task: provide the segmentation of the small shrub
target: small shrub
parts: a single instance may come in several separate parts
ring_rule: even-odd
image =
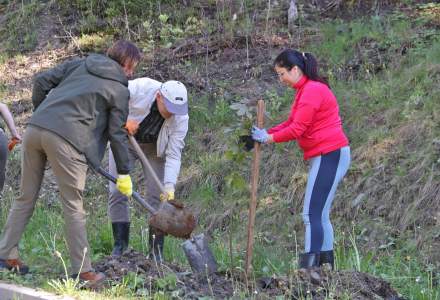
[[[79,37],[75,39],[75,46],[79,47],[82,51],[89,52],[102,52],[110,46],[113,40],[113,37],[109,35],[102,34],[98,34],[94,33],[96,34],[83,34]]]

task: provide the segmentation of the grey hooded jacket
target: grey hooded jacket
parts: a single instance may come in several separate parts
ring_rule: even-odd
[[[127,77],[118,63],[106,56],[93,54],[84,59],[79,59],[66,62],[54,68],[37,75],[34,81],[32,99],[35,110],[30,120],[29,124],[49,130],[57,134],[66,140],[81,153],[83,153],[93,168],[99,167],[109,140],[119,174],[128,174],[130,170],[128,162],[128,143],[127,134],[124,128],[127,119],[129,94]]]

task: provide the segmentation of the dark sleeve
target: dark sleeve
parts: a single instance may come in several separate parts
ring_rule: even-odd
[[[68,74],[78,67],[83,60],[79,59],[69,61],[65,62],[53,68],[43,72],[35,76],[34,81],[32,95],[32,101],[35,111],[46,97],[46,96],[53,88],[57,87],[64,78]]]
[[[112,100],[109,116],[108,130],[110,142],[110,146],[114,157],[118,174],[128,174],[130,170],[128,154],[128,141],[127,132],[124,127],[127,120],[129,110],[128,106],[129,94],[128,88],[126,91],[120,94]]]

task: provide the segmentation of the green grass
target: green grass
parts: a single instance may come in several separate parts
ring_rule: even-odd
[[[350,21],[326,21],[319,25],[319,42],[306,45],[307,49],[321,58],[339,101],[346,131],[350,137],[354,158],[350,173],[338,191],[335,207],[336,243],[336,264],[338,270],[359,270],[385,279],[407,299],[439,299],[440,293],[436,279],[440,276],[437,266],[428,261],[424,249],[439,236],[429,223],[425,223],[424,206],[434,205],[435,195],[430,197],[429,191],[435,189],[438,178],[439,156],[431,142],[440,136],[438,121],[440,117],[440,39],[436,30],[426,27],[427,17],[410,18],[396,12],[390,15],[376,16]],[[230,105],[236,103],[223,95],[234,82],[224,80],[216,83],[221,93],[192,93],[190,129],[185,150],[182,172],[190,178],[179,191],[183,200],[201,209],[200,230],[206,229],[213,214],[220,215],[232,207],[233,212],[223,225],[213,231],[212,250],[222,271],[243,270],[246,246],[246,214],[249,196],[247,191],[251,154],[243,154],[236,144],[236,137],[249,127],[250,119],[239,115]],[[295,144],[263,146],[253,263],[255,277],[287,274],[296,268],[297,254],[302,251],[302,227],[300,213],[307,172],[307,168]],[[62,212],[58,194],[52,191],[42,195],[20,245],[22,257],[36,271],[24,277],[1,271],[0,279],[72,295],[84,299],[133,299],[140,296],[137,290],[139,281],[148,280],[129,273],[122,282],[99,294],[76,290],[74,281],[62,281],[65,271],[61,257],[69,264],[69,258],[64,237]],[[127,1],[126,11],[133,16],[129,25],[144,42],[145,49],[155,44],[165,46],[184,37],[200,34],[197,28],[230,39],[241,30],[251,33],[248,11],[233,24],[230,8],[216,6],[215,21],[200,24],[208,17],[200,15],[191,21],[187,12],[163,16],[160,24],[159,13],[150,19],[152,9],[158,9],[158,1],[147,1],[145,10],[136,11],[135,1]],[[81,12],[81,36],[77,39],[84,49],[97,50],[103,49],[112,34],[126,36],[127,32],[123,18],[124,8],[121,1],[110,1],[106,10],[100,10],[101,1],[76,0],[71,3],[63,0],[60,5],[77,7]],[[88,215],[88,236],[94,262],[110,253],[112,248],[112,234],[106,211],[107,192],[104,180],[90,175],[85,193],[85,204]],[[7,41],[8,49],[30,50],[35,44],[35,17],[31,8],[38,8],[37,3],[32,1],[19,11],[11,12],[9,27],[13,29]],[[294,93],[288,88],[280,97],[275,89],[265,91],[266,108],[272,124],[282,120],[287,115]],[[10,204],[18,193],[14,178],[18,177],[19,157],[16,151],[9,159],[8,183],[15,185],[6,187],[2,197],[0,225],[4,225]],[[131,246],[147,255],[147,218],[143,211],[133,211]],[[179,239],[167,238],[165,258],[189,268]],[[398,239],[393,235],[401,219],[408,219],[413,225],[422,222],[425,236],[410,236],[407,229]],[[144,290],[152,299],[168,299],[176,280],[171,276],[161,279],[162,291]],[[204,60],[184,63],[188,73],[205,67]],[[356,209],[348,204],[361,193],[366,193],[364,202]],[[97,19],[105,16],[109,22],[105,28],[98,30]],[[5,63],[10,55],[0,51],[0,63]],[[292,218],[286,211],[293,206],[298,213]],[[413,201],[420,198],[428,199],[416,206]],[[245,291],[238,291],[238,298],[248,296]],[[246,7],[251,10],[256,8],[247,0]],[[162,40],[154,39],[161,29]],[[0,84],[0,96],[7,87]],[[373,235],[375,229],[383,233],[377,237]],[[349,231],[351,221],[358,225]],[[416,238],[422,239],[422,245],[415,243]]]
[[[382,278],[391,283],[394,288],[407,299],[438,299],[440,296],[440,289],[437,287],[436,278],[439,274],[432,264],[425,265],[414,242],[410,239],[404,238],[396,239],[391,242],[378,247],[373,251],[362,251],[362,235],[360,229],[350,232],[339,232],[339,237],[336,243],[336,268],[341,270],[352,269],[371,274],[378,277]]]
[[[32,50],[37,44],[37,27],[39,23],[38,15],[42,8],[42,4],[37,1],[22,1],[17,10],[6,11],[6,21],[0,30],[0,34],[5,40],[5,49],[1,49],[0,52],[6,51],[7,52],[19,52]]]

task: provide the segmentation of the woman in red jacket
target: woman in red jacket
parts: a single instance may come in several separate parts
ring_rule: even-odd
[[[318,75],[318,68],[316,60],[312,54],[286,49],[275,59],[274,68],[282,83],[295,89],[296,93],[295,98],[292,104],[289,118],[284,122],[267,130],[254,127],[252,131],[252,138],[261,143],[277,143],[297,140],[298,144],[304,153],[304,159],[310,161],[310,166],[304,204],[303,217],[305,228],[305,253],[299,255],[299,268],[308,268],[328,263],[334,266],[333,244],[334,236],[333,229],[329,218],[331,206],[337,186],[347,172],[350,162],[350,150],[348,140],[343,130],[337,101],[327,82]]]

